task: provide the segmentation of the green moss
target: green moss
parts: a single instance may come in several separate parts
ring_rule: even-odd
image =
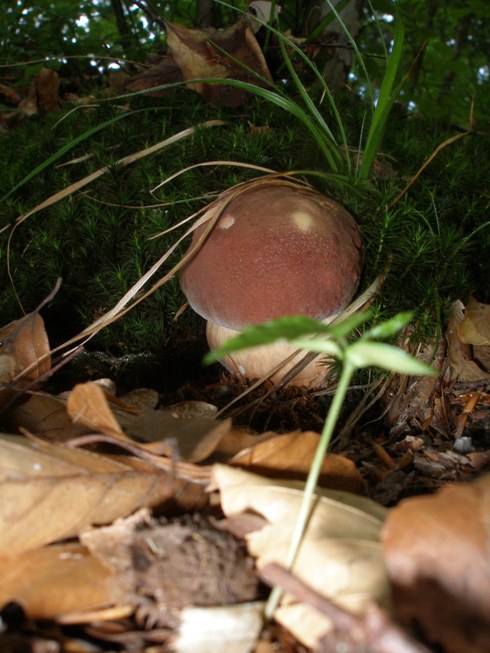
[[[51,195],[106,165],[110,171],[77,193],[28,218],[13,234],[9,253],[12,278],[25,310],[32,310],[52,288],[57,277],[63,277],[63,286],[47,313],[51,338],[58,343],[77,332],[111,307],[174,242],[175,233],[153,240],[147,239],[188,216],[204,204],[203,194],[215,193],[257,174],[246,169],[223,166],[195,168],[152,193],[152,189],[177,171],[197,163],[216,160],[234,160],[281,170],[321,168],[321,158],[309,135],[287,113],[255,98],[246,110],[214,110],[189,91],[182,89],[161,98],[135,98],[131,107],[147,110],[122,119],[81,143],[18,190],[0,208],[0,225],[8,224]],[[482,301],[490,301],[487,281],[490,270],[490,229],[482,229],[472,236],[488,218],[489,197],[486,184],[489,177],[488,143],[479,136],[467,137],[444,150],[394,208],[386,208],[440,142],[455,134],[444,126],[396,110],[389,123],[383,148],[389,163],[363,194],[313,177],[313,182],[342,201],[356,214],[363,230],[366,252],[366,267],[362,283],[365,288],[391,259],[391,269],[376,310],[380,319],[404,309],[416,309],[421,335],[431,332],[454,298],[468,299],[473,293]],[[25,119],[16,130],[1,139],[6,163],[0,171],[0,187],[6,192],[30,171],[82,133],[125,110],[121,105],[107,103],[94,108],[79,109],[71,114]],[[136,352],[158,352],[164,347],[170,348],[200,328],[189,310],[176,323],[173,319],[184,300],[175,279],[113,326],[100,334],[91,344],[115,355]],[[227,126],[199,130],[192,139],[182,141],[124,168],[116,161],[207,119],[218,117],[228,121]],[[7,277],[6,259],[8,231],[1,234],[0,307],[3,323],[19,317],[19,308]],[[338,98],[352,146],[358,142],[364,108],[360,100],[347,96]],[[167,262],[162,273],[178,260],[182,249]]]

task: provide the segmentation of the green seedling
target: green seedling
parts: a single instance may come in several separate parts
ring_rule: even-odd
[[[437,371],[398,347],[379,341],[392,337],[408,324],[412,317],[412,312],[401,313],[368,329],[356,339],[351,340],[354,332],[371,318],[368,311],[327,326],[313,319],[299,316],[281,318],[245,329],[240,335],[227,341],[220,348],[208,353],[204,360],[208,364],[214,362],[235,351],[254,346],[270,344],[279,339],[285,339],[297,348],[327,356],[340,362],[342,370],[336,390],[329,409],[313,461],[307,478],[302,502],[293,534],[286,564],[289,569],[294,564],[306,527],[323,461],[330,443],[352,378],[356,370],[368,367],[376,367],[386,371],[412,376],[437,375]],[[271,594],[266,610],[266,616],[271,617],[281,597],[281,591],[276,588]]]

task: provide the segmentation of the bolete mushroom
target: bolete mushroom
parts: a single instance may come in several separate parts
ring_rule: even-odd
[[[334,317],[350,302],[358,286],[363,260],[360,232],[354,218],[336,202],[304,185],[277,180],[247,185],[230,199],[230,190],[223,194],[221,201],[226,203],[220,217],[200,248],[197,244],[207,226],[205,222],[195,230],[189,252],[196,251],[180,272],[181,287],[191,307],[208,321],[207,330],[208,344],[213,349],[247,325],[255,324],[281,316],[301,314],[323,320]],[[288,344],[282,343],[277,346],[258,347],[233,354],[223,362],[228,369],[249,379],[261,377],[295,350]],[[319,385],[325,374],[325,367],[316,359],[290,382],[296,385]],[[286,370],[282,369],[272,380],[281,379]],[[304,356],[303,351],[287,368]],[[215,206],[207,211],[217,211]]]

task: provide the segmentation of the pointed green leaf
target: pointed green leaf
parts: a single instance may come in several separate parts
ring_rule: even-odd
[[[365,311],[356,313],[338,322],[339,323],[334,322],[329,325],[329,335],[336,338],[343,338],[352,333],[355,329],[368,320],[371,316],[371,311]]]
[[[342,358],[342,348],[333,340],[324,338],[317,338],[307,339],[299,338],[290,341],[292,346],[312,352],[316,352],[321,353],[338,358]]]
[[[352,344],[347,350],[344,357],[353,365],[358,368],[371,366],[402,374],[421,376],[435,376],[439,373],[433,368],[412,356],[401,349],[384,343],[374,342],[359,341]]]
[[[374,339],[381,339],[390,337],[396,334],[412,320],[413,316],[413,312],[409,311],[399,313],[393,317],[369,329],[363,336],[363,340]]]

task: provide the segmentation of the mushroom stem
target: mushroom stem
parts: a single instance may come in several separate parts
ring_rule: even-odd
[[[278,384],[305,356],[305,351],[299,351],[287,341],[278,341],[272,344],[259,346],[238,351],[227,356],[220,363],[233,374],[244,379],[258,379],[265,377]],[[286,385],[293,386],[320,387],[328,371],[328,366],[317,357],[300,369]],[[227,328],[208,321],[206,328],[207,339],[210,349],[216,349],[225,341],[238,335],[239,331]]]

